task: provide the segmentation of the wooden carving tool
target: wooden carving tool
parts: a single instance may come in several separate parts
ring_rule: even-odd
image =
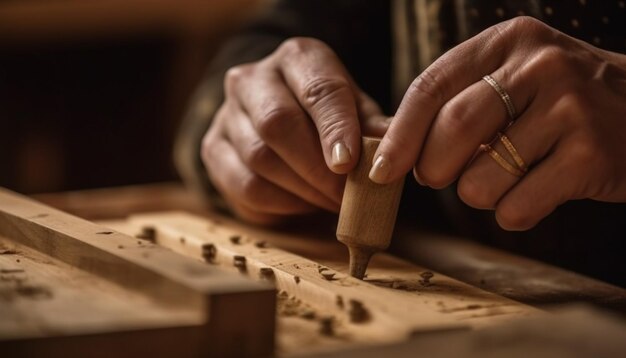
[[[378,138],[363,137],[359,162],[353,171],[348,175],[341,207],[336,235],[339,241],[348,247],[350,258],[349,270],[351,275],[360,279],[364,277],[371,256],[378,251],[385,250],[390,244],[403,186],[403,178],[391,184],[381,185],[373,182],[369,179],[368,174],[372,166],[373,157],[380,142]]]

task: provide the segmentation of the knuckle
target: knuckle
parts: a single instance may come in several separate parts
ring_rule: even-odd
[[[274,142],[278,141],[288,133],[298,119],[302,115],[301,111],[297,108],[281,106],[278,106],[267,109],[262,116],[255,121],[257,131],[262,139],[267,142]]]
[[[495,40],[491,45],[503,46],[511,50],[516,48],[523,49],[530,44],[551,41],[556,35],[555,31],[547,25],[535,18],[528,16],[519,16],[512,19],[500,23],[493,26],[486,32]],[[527,41],[519,41],[520,38],[527,39]]]
[[[224,78],[224,86],[227,91],[238,84],[242,79],[248,76],[252,70],[253,65],[249,64],[242,64],[244,65],[239,65],[229,68],[226,72]]]
[[[260,194],[263,189],[263,179],[257,174],[252,173],[241,179],[239,194],[242,201],[248,204],[249,206],[257,208],[265,206]]]
[[[448,102],[441,108],[438,120],[439,120],[443,130],[450,139],[465,137],[476,125],[471,123],[471,117],[472,109],[470,105],[458,101],[456,102]]]
[[[575,89],[570,89],[570,92],[562,95],[560,99],[556,102],[549,116],[547,116],[547,120],[552,121],[555,125],[565,129],[567,132],[577,129],[583,128],[591,133],[593,128],[587,128],[593,124],[594,106],[588,98],[587,96],[577,93]]]
[[[484,178],[480,179],[477,175],[467,172],[461,176],[457,185],[457,194],[461,200],[470,206],[479,209],[492,209],[495,207],[496,201],[489,192],[484,183]]]
[[[550,46],[545,46],[538,51],[534,63],[536,71],[540,71],[543,73],[551,73],[557,75],[569,69],[572,65],[572,55],[563,48],[559,46],[549,45]]]
[[[444,97],[444,92],[443,84],[438,79],[438,73],[440,73],[440,66],[433,64],[421,73],[411,84],[408,93],[413,96],[424,96],[436,102],[441,102]]]
[[[242,76],[242,71],[243,71],[240,66],[236,66],[228,69],[225,74],[225,84],[231,84],[237,82]]]
[[[297,56],[312,50],[313,49],[328,49],[327,45],[323,42],[317,39],[308,37],[292,37],[282,42],[277,51],[288,55]]]
[[[339,93],[350,89],[350,85],[346,79],[338,77],[316,77],[304,85],[301,101],[308,107],[317,107],[321,106],[331,98]]]
[[[593,139],[588,136],[581,136],[580,138],[576,138],[573,142],[573,144],[569,150],[569,157],[574,166],[578,168],[581,164],[584,165],[593,165],[598,160],[602,157],[599,152],[599,146]]]
[[[247,166],[253,170],[258,171],[266,166],[270,157],[273,152],[266,143],[261,140],[257,140],[249,144],[244,151],[242,160]]]
[[[492,27],[494,31],[498,34],[501,39],[509,39],[512,37],[518,38],[521,36],[527,37],[533,39],[545,39],[555,34],[550,27],[536,18],[529,16],[519,16]]]
[[[535,18],[530,16],[518,16],[506,22],[506,30],[511,32],[512,35],[517,35],[521,32],[529,32],[535,34],[541,34],[547,30],[547,25]]]
[[[331,116],[327,116],[323,121],[318,121],[318,130],[319,136],[325,145],[332,145],[335,141],[342,133],[349,132],[350,130],[349,126],[350,124],[340,119],[345,118],[341,113],[335,113]]]

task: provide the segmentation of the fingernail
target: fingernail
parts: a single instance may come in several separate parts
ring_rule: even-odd
[[[350,161],[351,157],[349,152],[347,148],[343,142],[338,142],[333,145],[332,153],[331,164],[336,167],[346,164]]]
[[[424,182],[420,178],[416,168],[414,166],[413,170],[413,174],[415,179],[417,183],[423,186],[425,186]]]
[[[374,162],[373,166],[369,173],[369,178],[373,181],[381,184],[385,182],[390,173],[391,169],[390,165],[387,159],[380,155],[379,155]]]

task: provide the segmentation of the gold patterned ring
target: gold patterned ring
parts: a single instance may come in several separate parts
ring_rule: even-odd
[[[502,133],[498,133],[498,136],[505,148],[513,159],[518,169],[524,172],[527,172],[527,167],[524,161],[510,140],[506,135]]]
[[[499,84],[495,79],[489,75],[485,75],[482,79],[490,85],[497,93],[503,101],[510,118],[513,122],[516,118],[516,111],[513,103],[509,95]]]
[[[503,145],[512,161],[508,160],[491,146],[491,144],[485,144],[481,145],[481,149],[485,152],[501,167],[511,174],[520,177],[527,173],[528,169],[524,161],[506,134],[498,132],[497,137]]]
[[[484,144],[480,146],[482,150],[489,154],[490,157],[501,167],[511,174],[518,177],[522,177],[525,173],[525,172],[510,163],[488,144]]]

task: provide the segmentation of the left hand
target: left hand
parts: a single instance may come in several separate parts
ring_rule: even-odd
[[[421,184],[436,188],[446,187],[458,179],[458,194],[468,205],[483,209],[494,209],[500,226],[509,230],[525,230],[533,227],[559,205],[569,200],[588,198],[602,201],[626,202],[626,56],[602,50],[568,36],[532,18],[520,17],[492,27],[446,53],[416,78],[408,90],[374,158],[375,169],[370,177],[376,182],[388,183],[401,177],[413,167],[416,178]],[[529,168],[527,173],[520,177],[510,174],[486,153],[477,150],[482,144],[491,143],[497,133],[506,130],[507,135]],[[510,96],[518,115],[513,125],[507,128],[510,120],[502,99],[490,85],[481,79],[485,75],[491,75]],[[500,153],[508,154],[500,141],[494,141],[492,147]]]

